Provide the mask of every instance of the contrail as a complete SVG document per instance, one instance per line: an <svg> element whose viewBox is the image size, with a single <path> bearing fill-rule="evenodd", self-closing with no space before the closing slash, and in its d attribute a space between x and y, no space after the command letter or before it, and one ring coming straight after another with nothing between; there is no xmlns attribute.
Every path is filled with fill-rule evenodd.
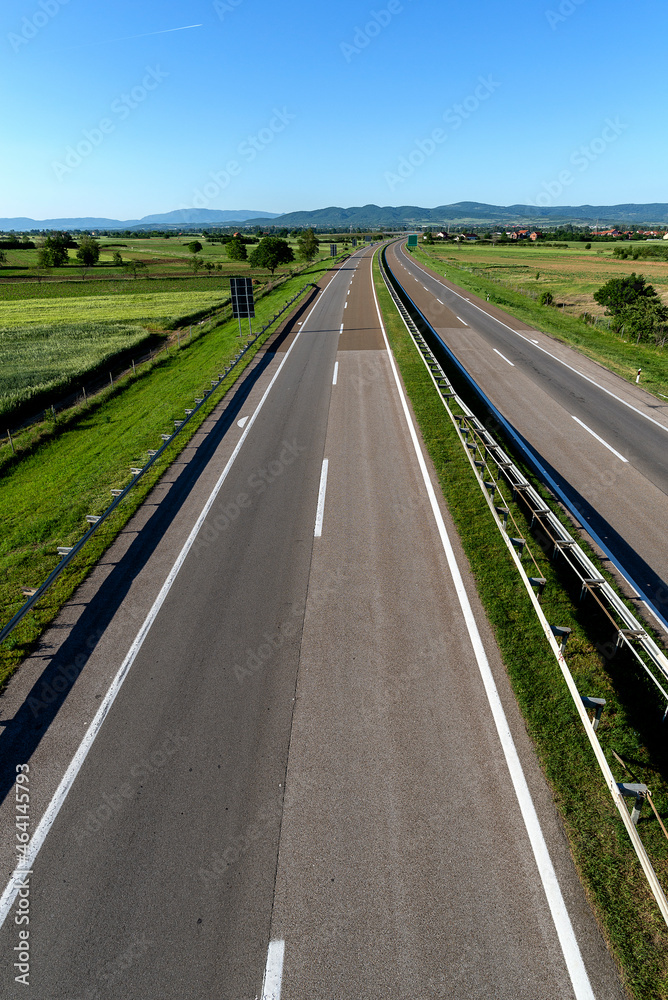
<svg viewBox="0 0 668 1000"><path fill-rule="evenodd" d="M142 37L146 37L163 33L167 33L195 28L203 26L203 24L198 24L194 25L186 26L173 29L167 29L160 31L135 35L133 36L125 36L121 38L113 39L106 41L111 42L136 39Z"/></svg>
<svg viewBox="0 0 668 1000"><path fill-rule="evenodd" d="M132 36L125 36L121 38L100 40L94 42L90 42L85 45L78 45L69 48L63 51L72 51L83 48L87 48L92 45L103 44L110 44L118 41L129 40L161 34L185 30L202 27L203 23L171 29L165 29L161 31L140 34Z"/></svg>

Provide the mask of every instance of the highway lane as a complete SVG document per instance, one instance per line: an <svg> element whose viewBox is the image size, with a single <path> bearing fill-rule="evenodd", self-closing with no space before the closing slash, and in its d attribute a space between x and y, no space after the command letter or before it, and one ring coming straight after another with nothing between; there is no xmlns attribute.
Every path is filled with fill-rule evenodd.
<svg viewBox="0 0 668 1000"><path fill-rule="evenodd" d="M397 389L374 308L368 262L349 261L335 276L306 321L260 363L251 387L210 422L213 441L198 464L197 448L132 529L101 575L99 593L77 594L65 617L80 644L101 620L106 626L72 692L79 733L128 649L211 490L239 447L239 452L37 857L31 882L31 982L35 995L50 1000L114 997L252 999L260 993L271 940L284 942L282 1000L468 995L533 1000L592 996L620 1000L625 995L576 876L562 831L458 545L455 554L477 619L484 648L578 943L565 949L542 880L550 874L537 863L492 715ZM66 701L29 759L36 789L69 758L70 732L48 739L70 707ZM324 459L329 464L320 538L314 535ZM11 955L15 929L7 922L0 933L0 949ZM3 707L15 705L26 686L19 674ZM580 955L588 974L570 981ZM275 382L255 420L253 415L273 377ZM147 535L156 554L138 554ZM12 841L5 839L2 860L7 869ZM7 996L23 995L8 981Z"/></svg>
<svg viewBox="0 0 668 1000"><path fill-rule="evenodd" d="M427 271L395 244L387 254L395 275L440 336L494 404L518 432L572 502L584 527L595 533L636 582L643 597L649 599L665 621L668 617L668 556L664 527L668 514L668 407L635 385L631 385L570 348L533 329Z"/></svg>
<svg viewBox="0 0 668 1000"><path fill-rule="evenodd" d="M35 946L30 982L43 1000L110 995L154 998L255 997L263 973L275 874L282 785L284 781L333 363L350 267L335 274L288 353L277 354L264 375L264 388L282 360L284 365L150 631L37 857L31 884L31 936ZM118 638L139 625L131 601L123 603L104 629ZM41 771L54 768L42 744L30 762L37 808ZM8 920L0 935L3 955L11 955L16 930ZM117 668L127 647L127 638L105 648ZM230 453L223 440L212 461L219 475ZM165 562L145 580L152 592L164 582ZM85 631L92 629L101 601L92 597ZM23 987L9 983L2 995L20 996ZM5 872L13 839L5 839ZM160 533L160 505L152 531ZM253 413L242 405L240 419ZM236 422L229 430L240 441ZM125 563L135 557L131 545Z"/></svg>

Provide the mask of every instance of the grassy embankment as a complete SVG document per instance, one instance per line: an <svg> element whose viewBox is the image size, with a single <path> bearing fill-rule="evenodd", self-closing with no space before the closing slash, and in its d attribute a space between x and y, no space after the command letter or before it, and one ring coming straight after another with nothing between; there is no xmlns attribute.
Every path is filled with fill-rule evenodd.
<svg viewBox="0 0 668 1000"><path fill-rule="evenodd" d="M23 602L21 587L37 587L58 562L57 545L71 545L85 533L85 515L99 513L111 502L110 489L125 486L130 480L130 466L145 464L148 449L159 447L161 432L171 432L194 398L210 387L210 380L238 350L238 323L235 319L221 324L179 350L174 344L149 368L128 377L68 413L67 425L51 427L52 434L15 459L6 447L1 458L3 531L0 541L0 621L7 622ZM197 429L231 384L231 380L213 394L211 401L167 451L61 577L0 648L0 684L4 683L33 645L44 626L48 624ZM303 273L291 279L258 301L256 322L258 329L309 281L318 281L330 264L316 263ZM260 345L255 345L245 358L244 369Z"/></svg>
<svg viewBox="0 0 668 1000"><path fill-rule="evenodd" d="M543 248L475 246L443 244L428 250L421 246L414 253L415 258L455 284L489 300L513 316L570 345L629 381L635 381L637 369L642 368L641 383L645 389L659 396L668 396L668 348L627 342L604 326L593 326L580 318L582 313L603 317L604 310L593 300L593 293L611 277L622 277L632 272L643 273L664 298L668 297L668 261L637 261L614 258L611 251L585 251L579 243L566 250ZM557 307L541 306L530 294L550 289L555 296Z"/></svg>
<svg viewBox="0 0 668 1000"><path fill-rule="evenodd" d="M425 441L456 524L530 734L564 822L575 863L632 995L639 1000L668 1000L668 934L599 771L565 683L504 544L496 528L445 409L376 269L376 285L390 341ZM608 700L598 734L617 781L645 781L653 793L655 805L665 821L668 810L668 758L655 692L623 654L607 660L595 647L610 640L611 626L589 598L578 604L579 590L534 542L531 547L547 584L542 602L548 621L573 628L567 649L567 661L581 692ZM647 804L638 828L663 885L668 889L668 844ZM508 504L525 538L531 539L530 529L516 505ZM626 773L612 754L614 749L631 769Z"/></svg>

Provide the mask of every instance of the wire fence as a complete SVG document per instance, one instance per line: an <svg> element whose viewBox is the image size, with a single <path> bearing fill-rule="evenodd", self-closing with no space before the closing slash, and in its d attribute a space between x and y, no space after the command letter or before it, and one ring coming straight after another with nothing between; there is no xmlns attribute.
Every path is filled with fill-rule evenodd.
<svg viewBox="0 0 668 1000"><path fill-rule="evenodd" d="M668 926L668 901L638 833L636 825L643 805L647 800L657 816L650 791L644 784L616 782L597 736L598 725L605 706L605 700L580 693L564 657L570 629L549 623L540 602L546 584L530 546L512 515L507 494L523 505L544 551L551 551L553 558L564 559L581 585L581 599L588 595L595 599L617 632L617 646L628 648L668 702L668 660L612 587L607 582L548 505L455 390L414 320L413 313L430 329L428 322L391 273L382 252L379 256L380 268L387 288L440 397L467 456L495 523L515 564L574 702L608 789L623 822L663 918ZM628 798L635 800L631 814L624 800ZM536 570L531 577L527 571L526 562Z"/></svg>

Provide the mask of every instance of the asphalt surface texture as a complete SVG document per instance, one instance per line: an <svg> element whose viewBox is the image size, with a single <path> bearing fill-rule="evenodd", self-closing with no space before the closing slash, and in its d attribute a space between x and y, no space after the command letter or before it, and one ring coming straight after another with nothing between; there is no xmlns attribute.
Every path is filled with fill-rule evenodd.
<svg viewBox="0 0 668 1000"><path fill-rule="evenodd" d="M402 247L394 243L386 254L393 274L436 332L496 408L509 421L519 438L563 493L583 527L595 537L634 583L640 597L649 601L664 623L668 623L668 555L664 526L668 518L668 405L637 386L629 383L555 339L532 328L423 267Z"/></svg>
<svg viewBox="0 0 668 1000"><path fill-rule="evenodd" d="M29 908L30 991L39 1000L95 1000L109 998L252 1000L361 1000L430 997L623 1000L624 990L573 867L567 843L443 502L430 502L425 481L436 482L428 462L419 460L373 298L369 250L343 261L308 307L300 310L208 420L12 680L0 703L5 794L0 809L2 863L7 882L16 864L14 772L28 766L32 832L43 819L45 833L25 894L12 900L0 933L4 997L26 995L12 967L21 927L14 917ZM482 654L506 716L500 732L513 742L567 917L558 916L544 886L551 877L538 857L482 677ZM448 530L458 570L455 576L438 528L437 513ZM116 694L92 739L89 726L111 690ZM66 796L56 791L72 760L76 764ZM485 652L474 650L467 600Z"/></svg>

